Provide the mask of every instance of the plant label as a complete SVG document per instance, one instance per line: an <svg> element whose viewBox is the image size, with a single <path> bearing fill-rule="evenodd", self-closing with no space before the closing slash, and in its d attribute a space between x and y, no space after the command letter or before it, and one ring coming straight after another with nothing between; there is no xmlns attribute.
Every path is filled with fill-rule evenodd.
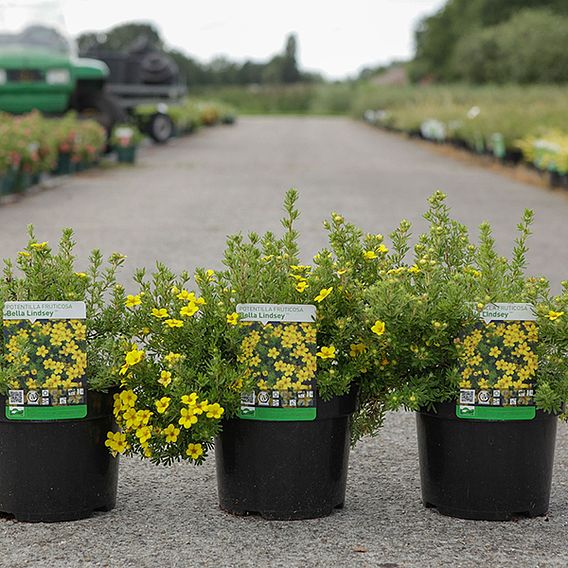
<svg viewBox="0 0 568 568"><path fill-rule="evenodd" d="M87 416L86 353L86 307L84 302L53 301L49 302L6 302L3 311L3 328L6 356L14 372L6 403L5 416L11 420L58 420L83 418Z"/></svg>
<svg viewBox="0 0 568 568"><path fill-rule="evenodd" d="M459 418L485 420L531 420L537 415L534 398L534 381L538 366L538 361L535 349L538 342L538 330L534 308L531 304L515 303L498 303L488 305L479 311L480 320L464 332L457 341L460 352L460 362L458 370L460 377L460 390L456 413Z"/></svg>
<svg viewBox="0 0 568 568"><path fill-rule="evenodd" d="M243 335L239 360L247 364L247 374L254 379L256 386L253 392L242 394L240 418L252 420L291 421L313 420L317 417L316 398L317 347L315 322L316 308L312 305L280 304L239 304L236 309Z"/></svg>

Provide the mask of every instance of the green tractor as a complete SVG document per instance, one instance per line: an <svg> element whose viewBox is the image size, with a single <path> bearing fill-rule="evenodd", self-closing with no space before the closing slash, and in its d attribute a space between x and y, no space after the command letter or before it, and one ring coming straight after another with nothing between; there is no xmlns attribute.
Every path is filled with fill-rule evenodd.
<svg viewBox="0 0 568 568"><path fill-rule="evenodd" d="M95 119L110 133L114 125L126 119L124 111L105 91L109 70L106 64L98 60L77 58L74 45L65 34L62 15L57 2L44 0L0 0L0 111L17 114L27 113L35 109L47 115L60 115L70 111L76 111L82 116Z"/></svg>

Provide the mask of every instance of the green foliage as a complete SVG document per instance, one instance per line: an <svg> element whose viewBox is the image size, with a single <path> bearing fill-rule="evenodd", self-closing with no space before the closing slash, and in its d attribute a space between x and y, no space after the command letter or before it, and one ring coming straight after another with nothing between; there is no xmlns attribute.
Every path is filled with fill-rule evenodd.
<svg viewBox="0 0 568 568"><path fill-rule="evenodd" d="M546 10L527 10L517 14L506 22L497 26L477 30L467 35L457 43L451 62L453 77L475 83L518 83L522 84L543 83L565 83L568 77L568 55L565 48L568 42L568 16L562 16Z"/></svg>
<svg viewBox="0 0 568 568"><path fill-rule="evenodd" d="M555 44L553 39L539 34L543 42L540 46L531 40L537 35L520 21L508 27L505 23L516 17L519 12L529 9L547 9L556 15L568 15L568 7L563 0L448 0L444 7L437 12L421 21L416 31L416 55L409 71L414 80L429 78L446 81L464 77L461 66L467 67L471 80L485 79L485 73L492 68L494 57L490 50L491 42L483 30L493 26L504 25L494 29L502 29L504 34L512 33L510 39L505 40L512 50L516 47L526 54L530 50L532 59L544 50L551 50L560 55L561 44ZM524 46L525 36L521 35L521 31L528 31L531 41ZM475 62L481 63L484 68L482 72L475 69ZM515 62L522 65L526 59L523 54ZM511 75L500 79L500 81L514 80ZM483 61L483 55L489 55L489 61ZM553 30L553 37L557 38L558 34ZM515 55L511 52L511 64ZM519 73L524 73L524 69L517 69ZM467 60L473 55L474 61ZM456 50L459 43L463 46Z"/></svg>
<svg viewBox="0 0 568 568"><path fill-rule="evenodd" d="M47 242L39 242L30 226L28 245L18 255L16 260L4 259L3 275L0 281L0 315L6 301L85 301L87 310L87 380L90 389L105 390L117 384L110 370L111 355L115 348L115 340L120 334L121 288L116 282L116 274L126 258L116 252L105 263L99 250L92 250L88 269L84 272L76 272L75 264L73 230L64 228L57 250L53 251ZM7 354L3 334L0 338L0 391L6 394L10 382L18 373L6 359Z"/></svg>

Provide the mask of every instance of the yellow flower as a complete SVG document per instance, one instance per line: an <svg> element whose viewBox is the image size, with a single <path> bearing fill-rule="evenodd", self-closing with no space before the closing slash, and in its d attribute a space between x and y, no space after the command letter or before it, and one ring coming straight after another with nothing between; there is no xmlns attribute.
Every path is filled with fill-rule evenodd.
<svg viewBox="0 0 568 568"><path fill-rule="evenodd" d="M107 432L107 439L105 442L105 446L107 446L116 457L116 453L121 454L127 449L128 445L126 441L126 435L120 432Z"/></svg>
<svg viewBox="0 0 568 568"><path fill-rule="evenodd" d="M164 320L163 324L171 328L179 328L183 326L183 322L182 320L174 319L166 319L168 320Z"/></svg>
<svg viewBox="0 0 568 568"><path fill-rule="evenodd" d="M220 419L222 415L224 412L224 408L219 405L218 403L214 403L214 404L209 405L204 409L208 418Z"/></svg>
<svg viewBox="0 0 568 568"><path fill-rule="evenodd" d="M34 250L43 250L47 249L48 243L46 240L45 242L39 243L32 243L31 246Z"/></svg>
<svg viewBox="0 0 568 568"><path fill-rule="evenodd" d="M237 312L233 312L233 313L227 315L226 317L227 323L234 326L235 325L237 325L238 321L239 315Z"/></svg>
<svg viewBox="0 0 568 568"><path fill-rule="evenodd" d="M201 444L199 443L190 443L186 451L186 455L191 458L195 460L196 460L201 456L203 455L203 448Z"/></svg>
<svg viewBox="0 0 568 568"><path fill-rule="evenodd" d="M164 360L168 363L168 365L172 366L177 363L180 362L183 357L180 353L169 352L168 355L164 356Z"/></svg>
<svg viewBox="0 0 568 568"><path fill-rule="evenodd" d="M369 251L364 251L363 256L365 260L372 260L377 258L377 254L373 251L371 250L367 250Z"/></svg>
<svg viewBox="0 0 568 568"><path fill-rule="evenodd" d="M171 398L167 397L163 397L160 399L155 401L155 403L154 403L159 414L161 414L165 413L169 406L171 401Z"/></svg>
<svg viewBox="0 0 568 568"><path fill-rule="evenodd" d="M379 252L383 253L387 253L388 252L388 248L383 244L380 244L378 248Z"/></svg>
<svg viewBox="0 0 568 568"><path fill-rule="evenodd" d="M134 406L137 399L137 395L131 390L126 390L128 391L122 391L120 394L120 399L123 408L133 407Z"/></svg>
<svg viewBox="0 0 568 568"><path fill-rule="evenodd" d="M199 311L199 306L194 302L190 302L187 306L183 307L180 311L180 316L190 317L192 316Z"/></svg>
<svg viewBox="0 0 568 568"><path fill-rule="evenodd" d="M317 352L317 356L323 359L331 359L335 358L336 354L336 348L332 345L328 347L322 346L319 352Z"/></svg>
<svg viewBox="0 0 568 568"><path fill-rule="evenodd" d="M17 254L23 257L30 257L31 255L31 253L27 251L21 251Z"/></svg>
<svg viewBox="0 0 568 568"><path fill-rule="evenodd" d="M313 299L319 303L320 303L332 292L333 288L334 287L329 287L331 288L325 288L320 290L320 293Z"/></svg>
<svg viewBox="0 0 568 568"><path fill-rule="evenodd" d="M422 271L415 265L413 265L408 269L410 273L416 274Z"/></svg>
<svg viewBox="0 0 568 568"><path fill-rule="evenodd" d="M171 383L172 379L172 374L170 371L162 370L160 374L160 377L157 381L165 387L166 387Z"/></svg>
<svg viewBox="0 0 568 568"><path fill-rule="evenodd" d="M280 353L278 349L274 347L273 347L269 349L268 354L267 352L268 357L275 359L279 356Z"/></svg>
<svg viewBox="0 0 568 568"><path fill-rule="evenodd" d="M168 318L169 316L167 309L163 308L157 309L159 308L153 308L152 311L152 316L156 317L157 318Z"/></svg>
<svg viewBox="0 0 568 568"><path fill-rule="evenodd" d="M551 310L550 310L548 314L545 316L551 321L553 321L561 317L565 313L562 311L563 312L558 312Z"/></svg>
<svg viewBox="0 0 568 568"><path fill-rule="evenodd" d="M133 427L136 428L141 424L138 413L133 407L129 407L122 415L122 419L125 423L126 428L129 429Z"/></svg>
<svg viewBox="0 0 568 568"><path fill-rule="evenodd" d="M386 327L385 322L381 321L382 320L377 320L373 326L371 327L371 331L373 331L376 335L380 336L384 334Z"/></svg>
<svg viewBox="0 0 568 568"><path fill-rule="evenodd" d="M489 355L496 358L501 354L501 350L496 346L495 346L491 348L489 352Z"/></svg>
<svg viewBox="0 0 568 568"><path fill-rule="evenodd" d="M355 344L351 344L350 347L350 356L354 358L361 354L365 352L366 348L366 346L362 343L359 343Z"/></svg>
<svg viewBox="0 0 568 568"><path fill-rule="evenodd" d="M141 410L137 411L137 417L139 424L143 425L147 425L149 423L150 419L153 414L152 412L146 409L145 410Z"/></svg>
<svg viewBox="0 0 568 568"><path fill-rule="evenodd" d="M124 376L130 367L135 365L141 361L144 357L144 351L140 350L135 346L133 346L130 352L127 353L125 357L125 363L120 370L120 374Z"/></svg>
<svg viewBox="0 0 568 568"><path fill-rule="evenodd" d="M75 272L75 275L78 277L83 279L88 277L86 273L82 272Z"/></svg>
<svg viewBox="0 0 568 568"><path fill-rule="evenodd" d="M151 430L148 426L144 425L137 429L135 433L137 438L139 439L141 444L143 444L148 441L151 437Z"/></svg>
<svg viewBox="0 0 568 568"><path fill-rule="evenodd" d="M305 290L308 286L308 282L304 280L302 280L298 282L295 287L297 291L301 293L305 291Z"/></svg>
<svg viewBox="0 0 568 568"><path fill-rule="evenodd" d="M180 433L180 429L175 427L173 424L169 424L161 433L165 436L167 444L168 443L174 443L176 442L178 438Z"/></svg>
<svg viewBox="0 0 568 568"><path fill-rule="evenodd" d="M187 429L191 428L192 425L195 424L198 420L194 413L192 409L182 408L180 414L181 416L178 422L180 425Z"/></svg>
<svg viewBox="0 0 568 568"><path fill-rule="evenodd" d="M126 300L125 303L126 307L134 307L141 304L141 295L128 295Z"/></svg>
<svg viewBox="0 0 568 568"><path fill-rule="evenodd" d="M188 291L184 289L177 296L178 299L188 301L195 301L196 299L194 292L188 292Z"/></svg>
<svg viewBox="0 0 568 568"><path fill-rule="evenodd" d="M49 352L49 351L46 347L42 345L36 351L36 355L40 356L41 357L45 357Z"/></svg>
<svg viewBox="0 0 568 568"><path fill-rule="evenodd" d="M189 395L183 395L181 398L182 403L192 406L197 405L198 395L194 392Z"/></svg>

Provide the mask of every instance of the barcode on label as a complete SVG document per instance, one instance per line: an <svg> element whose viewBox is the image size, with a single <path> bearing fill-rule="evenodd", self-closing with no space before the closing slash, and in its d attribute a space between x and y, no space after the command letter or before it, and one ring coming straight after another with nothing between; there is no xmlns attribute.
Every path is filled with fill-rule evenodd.
<svg viewBox="0 0 568 568"><path fill-rule="evenodd" d="M474 404L475 402L475 390L473 389L461 389L460 392L460 404Z"/></svg>
<svg viewBox="0 0 568 568"><path fill-rule="evenodd" d="M15 405L23 405L24 403L24 391L22 390L10 390L8 391L9 397L9 404L10 406Z"/></svg>

